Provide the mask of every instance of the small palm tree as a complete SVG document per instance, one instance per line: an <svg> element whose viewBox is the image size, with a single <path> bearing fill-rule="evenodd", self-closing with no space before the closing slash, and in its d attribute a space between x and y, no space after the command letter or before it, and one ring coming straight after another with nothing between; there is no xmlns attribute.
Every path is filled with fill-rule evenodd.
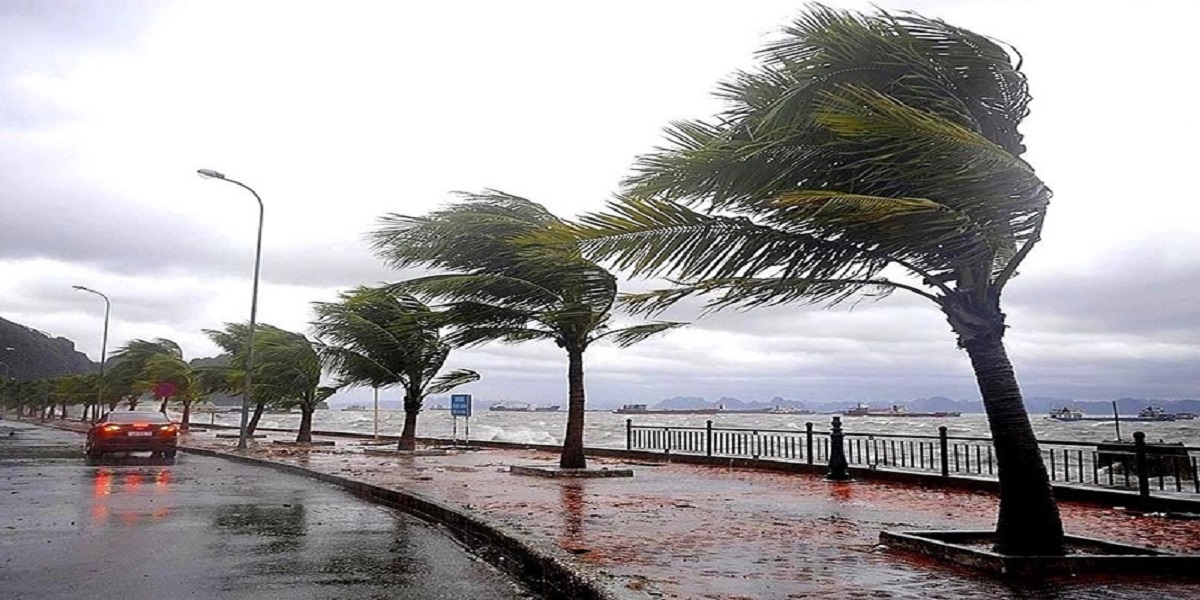
<svg viewBox="0 0 1200 600"><path fill-rule="evenodd" d="M561 468L586 468L583 440L585 401L583 355L592 342L607 338L624 347L681 324L660 322L617 329L612 327L617 281L607 270L584 258L573 248L524 242L526 238L549 227L565 224L538 203L494 190L480 194L463 194L461 202L419 218L390 213L381 219L381 227L370 235L374 251L395 269L421 266L449 273L411 279L398 284L403 289L443 303L445 323L452 329L448 339L455 346L467 347L491 341L518 343L536 340L552 340L568 354L568 417L560 464Z"/></svg>
<svg viewBox="0 0 1200 600"><path fill-rule="evenodd" d="M210 392L222 391L235 396L245 394L244 380L246 371L246 352L249 335L249 323L226 323L223 330L203 330L206 335L230 357L229 364L224 367L210 367L223 374L227 386L223 389L210 388ZM278 400L279 396L275 395L258 381L254 381L251 396L254 403L253 412L247 425L247 435L252 435L255 431L263 413L272 400ZM288 333L269 324L256 324L255 341L256 373L259 367L257 356L261 349L260 337ZM214 378L209 381L220 381Z"/></svg>
<svg viewBox="0 0 1200 600"><path fill-rule="evenodd" d="M1006 324L1000 305L1001 292L1039 239L1051 192L1021 157L1025 149L1018 129L1030 99L1025 78L1004 48L984 36L911 13L865 15L817 6L785 29L783 37L763 50L757 71L740 73L719 89L729 108L714 122L677 123L668 131L672 146L640 158L623 196L606 214L587 216L573 233L593 256L607 258L637 275L670 277L678 286L631 298L634 308L654 312L692 295L707 295L713 308L801 303L836 303L850 298L906 291L931 302L944 313L971 361L984 402L998 459L1001 499L997 528L998 550L1014 554L1062 554L1063 528L1034 433L1003 340Z"/></svg>
<svg viewBox="0 0 1200 600"><path fill-rule="evenodd" d="M109 400L109 411L114 410L122 395L127 401L131 410L135 408L141 396L150 391L156 381L146 376L147 369L153 362L159 370L167 370L167 363L182 362L182 350L176 342L162 337L152 340L134 339L117 350L110 358L112 365L105 373L105 390L112 390ZM165 399L159 409L165 412Z"/></svg>
<svg viewBox="0 0 1200 600"><path fill-rule="evenodd" d="M338 302L313 304L318 317L312 327L324 343L318 347L322 359L337 375L338 387L363 385L378 388L401 386L404 391L405 422L398 446L399 450L413 450L416 446L416 421L426 395L445 393L458 386L478 380L479 374L465 368L438 375L452 349L441 336L442 319L440 315L412 296L386 288L360 287L341 295Z"/></svg>
<svg viewBox="0 0 1200 600"><path fill-rule="evenodd" d="M261 387L265 402L281 408L298 407L301 412L301 420L296 437L296 442L311 442L313 414L318 404L333 394L337 388L320 386L322 367L313 343L301 334L269 327L256 334L254 381L256 388Z"/></svg>

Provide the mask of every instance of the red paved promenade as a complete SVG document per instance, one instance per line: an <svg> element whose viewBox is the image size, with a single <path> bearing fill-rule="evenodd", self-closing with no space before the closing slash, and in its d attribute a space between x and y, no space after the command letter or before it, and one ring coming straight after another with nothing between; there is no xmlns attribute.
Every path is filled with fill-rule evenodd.
<svg viewBox="0 0 1200 600"><path fill-rule="evenodd" d="M570 562L601 577L633 597L726 599L819 598L1143 598L1147 599L1200 598L1200 581L1126 580L1068 578L1020 588L888 550L877 543L883 529L991 528L997 503L991 494L864 481L837 484L812 476L674 464L664 465L592 458L589 466L633 467L634 478L554 479L508 474L509 465L557 464L557 455L541 451L491 449L438 456L370 456L360 441L339 439L335 448L298 449L256 440L251 455L410 492L451 505L543 543L559 547ZM1102 506L1065 502L1061 506L1068 532L1200 554L1200 521L1171 519ZM218 439L211 433L193 433L187 444L215 450L233 450L237 440ZM294 436L272 433L272 439L290 439Z"/></svg>

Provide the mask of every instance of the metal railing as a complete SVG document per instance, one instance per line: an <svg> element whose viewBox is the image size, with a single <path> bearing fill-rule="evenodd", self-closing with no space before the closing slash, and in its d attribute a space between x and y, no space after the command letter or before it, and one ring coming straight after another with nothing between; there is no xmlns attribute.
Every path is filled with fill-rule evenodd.
<svg viewBox="0 0 1200 600"><path fill-rule="evenodd" d="M1137 490L1145 497L1153 489L1200 495L1199 447L1146 442L1144 434L1137 432L1131 442L1090 442L1039 440L1041 453L1052 482ZM703 427L681 427L633 424L632 419L626 419L626 449L717 457L765 459L827 465L832 451L830 432L815 430L813 422L805 423L805 430L780 430L713 426L711 420ZM864 468L934 473L946 477L973 477L996 478L998 466L991 439L986 437L952 436L943 425L937 435L922 435L844 432L844 454L849 465Z"/></svg>

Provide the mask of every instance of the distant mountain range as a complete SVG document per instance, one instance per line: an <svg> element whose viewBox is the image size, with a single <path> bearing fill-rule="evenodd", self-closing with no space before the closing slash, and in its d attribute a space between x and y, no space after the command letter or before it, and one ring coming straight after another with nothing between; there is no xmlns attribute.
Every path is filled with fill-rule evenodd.
<svg viewBox="0 0 1200 600"><path fill-rule="evenodd" d="M62 337L53 337L45 333L5 319L0 318L0 364L0 376L18 380L37 379L98 371L99 365L91 360L83 353L76 350L74 342Z"/></svg>

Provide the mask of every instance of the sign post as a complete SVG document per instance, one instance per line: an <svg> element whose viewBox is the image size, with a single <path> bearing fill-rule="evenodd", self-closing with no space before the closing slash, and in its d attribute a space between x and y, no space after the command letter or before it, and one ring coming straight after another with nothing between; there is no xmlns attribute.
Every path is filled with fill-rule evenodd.
<svg viewBox="0 0 1200 600"><path fill-rule="evenodd" d="M472 396L469 394L451 394L451 413L453 417L453 436L454 444L457 445L457 421L460 416L465 417L465 443L469 445L469 420L471 415L472 401Z"/></svg>

